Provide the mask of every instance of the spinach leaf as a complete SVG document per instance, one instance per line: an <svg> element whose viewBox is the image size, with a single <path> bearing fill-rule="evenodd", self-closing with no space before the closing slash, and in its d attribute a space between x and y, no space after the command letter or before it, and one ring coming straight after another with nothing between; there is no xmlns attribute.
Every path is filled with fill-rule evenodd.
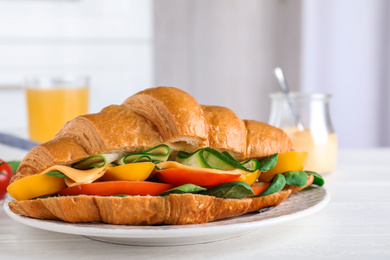
<svg viewBox="0 0 390 260"><path fill-rule="evenodd" d="M286 184L286 178L281 174L276 174L274 177L272 182L268 188L263 191L263 192L256 196L253 197L260 197L265 196L278 192L283 189Z"/></svg>
<svg viewBox="0 0 390 260"><path fill-rule="evenodd" d="M131 195L123 194L115 194L117 195L112 195L110 196L117 197L126 197Z"/></svg>
<svg viewBox="0 0 390 260"><path fill-rule="evenodd" d="M11 166L12 170L13 168L14 175L16 174L17 170L17 169L19 166L21 162L22 161L11 161L7 163Z"/></svg>
<svg viewBox="0 0 390 260"><path fill-rule="evenodd" d="M291 185L301 187L305 186L307 182L308 178L306 172L302 171L290 171L283 173L283 174L286 179L286 183L289 185Z"/></svg>
<svg viewBox="0 0 390 260"><path fill-rule="evenodd" d="M179 186L169 190L163 192L157 195L160 196L165 196L170 194L174 194L193 193L198 193L202 191L206 191L208 189L192 184L186 184Z"/></svg>
<svg viewBox="0 0 390 260"><path fill-rule="evenodd" d="M262 173L263 172L267 171L275 167L278 158L278 154L273 154L273 155L266 157L259 161L260 165L259 169Z"/></svg>
<svg viewBox="0 0 390 260"><path fill-rule="evenodd" d="M319 186L323 186L324 184L324 180L321 175L315 172L311 171L307 171L305 172L309 175L313 175L314 177L313 183L312 184Z"/></svg>
<svg viewBox="0 0 390 260"><path fill-rule="evenodd" d="M232 181L234 182L229 182L220 184L211 188L210 188L203 192L200 194L207 195L222 198L239 198L252 196L255 194L254 193L251 187L247 183L239 181Z"/></svg>
<svg viewBox="0 0 390 260"><path fill-rule="evenodd" d="M66 178L68 177L64 174L58 171L52 171L45 174L46 175L55 177Z"/></svg>

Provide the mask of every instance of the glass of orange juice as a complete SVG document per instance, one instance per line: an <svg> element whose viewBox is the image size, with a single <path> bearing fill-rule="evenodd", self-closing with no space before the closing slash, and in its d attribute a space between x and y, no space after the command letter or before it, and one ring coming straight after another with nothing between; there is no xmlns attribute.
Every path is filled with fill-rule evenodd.
<svg viewBox="0 0 390 260"><path fill-rule="evenodd" d="M60 128L68 121L71 120L79 115L86 114L88 110L89 80L88 77L80 76L47 76L45 77L32 77L26 78L25 85L25 92L27 104L28 123L29 135L31 140L39 142L45 142L52 139Z"/></svg>

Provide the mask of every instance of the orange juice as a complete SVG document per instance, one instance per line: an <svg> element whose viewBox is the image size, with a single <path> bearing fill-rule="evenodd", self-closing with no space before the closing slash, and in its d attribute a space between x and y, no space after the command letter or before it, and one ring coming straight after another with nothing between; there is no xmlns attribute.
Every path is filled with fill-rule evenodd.
<svg viewBox="0 0 390 260"><path fill-rule="evenodd" d="M26 94L30 139L39 142L44 142L53 138L58 130L68 121L79 115L88 113L88 87L60 88L35 88L31 87L26 89Z"/></svg>

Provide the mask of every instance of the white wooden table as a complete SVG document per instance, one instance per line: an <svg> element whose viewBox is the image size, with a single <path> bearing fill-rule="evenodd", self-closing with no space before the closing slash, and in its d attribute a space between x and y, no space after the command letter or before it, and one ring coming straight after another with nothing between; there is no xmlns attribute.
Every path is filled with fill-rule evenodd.
<svg viewBox="0 0 390 260"><path fill-rule="evenodd" d="M236 259L264 259L268 257L283 259L287 257L301 259L390 259L390 148L385 149L357 150L340 151L338 168L333 174L325 176L327 188L331 195L331 201L326 207L315 214L275 226L268 226L242 237L214 243L172 247L148 247L126 246L97 242L81 236L64 234L36 229L19 223L9 218L1 207L0 212L0 259L116 259ZM0 157L7 160L21 158L25 152L0 145Z"/></svg>

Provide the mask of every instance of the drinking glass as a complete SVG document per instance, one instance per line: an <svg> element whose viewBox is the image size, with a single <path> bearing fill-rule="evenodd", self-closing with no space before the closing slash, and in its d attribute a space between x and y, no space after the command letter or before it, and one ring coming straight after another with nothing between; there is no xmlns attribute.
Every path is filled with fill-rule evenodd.
<svg viewBox="0 0 390 260"><path fill-rule="evenodd" d="M44 77L30 77L25 79L25 93L27 105L28 122L29 136L31 140L39 142L45 142L53 138L58 130L68 121L78 116L88 112L89 78L82 76L46 76Z"/></svg>

